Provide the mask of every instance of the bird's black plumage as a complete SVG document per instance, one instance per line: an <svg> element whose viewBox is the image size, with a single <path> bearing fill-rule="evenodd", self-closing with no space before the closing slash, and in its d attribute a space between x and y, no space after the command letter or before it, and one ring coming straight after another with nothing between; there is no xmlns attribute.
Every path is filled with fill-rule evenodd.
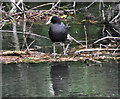
<svg viewBox="0 0 120 99"><path fill-rule="evenodd" d="M54 51L53 55L55 56L56 55L55 50L55 43L58 42L62 42L63 46L63 48L64 52L63 50L64 55L68 55L66 53L65 45L64 44L67 38L67 34L68 35L66 27L60 20L57 16L54 16L50 18L50 19L46 24L52 23L52 25L50 27L49 32L49 36L50 38L53 43L53 53Z"/></svg>
<svg viewBox="0 0 120 99"><path fill-rule="evenodd" d="M67 31L66 27L60 20L57 16L53 16L51 19L51 23L53 23L50 27L49 32L49 36L52 42L63 42L63 44L66 40L67 38Z"/></svg>

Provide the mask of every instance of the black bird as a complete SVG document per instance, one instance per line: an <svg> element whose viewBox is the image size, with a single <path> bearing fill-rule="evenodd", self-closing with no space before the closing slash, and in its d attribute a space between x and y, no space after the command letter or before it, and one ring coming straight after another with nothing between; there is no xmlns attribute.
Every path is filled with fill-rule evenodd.
<svg viewBox="0 0 120 99"><path fill-rule="evenodd" d="M66 27L60 20L57 16L52 16L46 24L53 23L50 27L49 32L49 36L51 40L53 43L53 55L55 56L56 55L55 50L55 43L57 42L61 42L63 46L63 50L65 50L63 52L65 56L66 54L65 44L64 44L67 38L67 34L68 35Z"/></svg>

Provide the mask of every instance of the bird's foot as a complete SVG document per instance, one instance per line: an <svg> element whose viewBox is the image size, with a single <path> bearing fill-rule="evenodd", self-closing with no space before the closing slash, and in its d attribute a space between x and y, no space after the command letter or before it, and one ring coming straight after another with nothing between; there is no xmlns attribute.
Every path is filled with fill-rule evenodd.
<svg viewBox="0 0 120 99"><path fill-rule="evenodd" d="M66 52L62 53L66 56L68 55Z"/></svg>
<svg viewBox="0 0 120 99"><path fill-rule="evenodd" d="M66 54L68 53L64 54L66 56L69 54Z"/></svg>
<svg viewBox="0 0 120 99"><path fill-rule="evenodd" d="M52 53L53 56L56 56L58 54L56 53Z"/></svg>

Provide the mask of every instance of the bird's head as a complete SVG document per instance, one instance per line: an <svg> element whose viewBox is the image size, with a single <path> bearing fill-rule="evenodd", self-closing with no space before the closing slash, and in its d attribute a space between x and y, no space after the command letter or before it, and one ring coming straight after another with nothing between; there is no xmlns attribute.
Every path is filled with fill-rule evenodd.
<svg viewBox="0 0 120 99"><path fill-rule="evenodd" d="M46 24L50 24L51 23L56 24L54 23L60 24L61 23L60 19L56 16L51 16Z"/></svg>

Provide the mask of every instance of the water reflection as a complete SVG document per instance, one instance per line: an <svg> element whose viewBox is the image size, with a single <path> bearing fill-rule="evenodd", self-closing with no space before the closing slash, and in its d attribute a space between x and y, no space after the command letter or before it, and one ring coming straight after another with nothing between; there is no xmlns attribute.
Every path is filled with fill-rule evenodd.
<svg viewBox="0 0 120 99"><path fill-rule="evenodd" d="M101 67L98 63L98 65L94 65L88 66L85 63L81 62L58 62L56 63L54 62L50 64L46 63L32 64L24 64L26 63L20 64L6 64L8 65L3 64L2 67L2 93L3 97L118 97L118 69L119 63L103 63Z"/></svg>
<svg viewBox="0 0 120 99"><path fill-rule="evenodd" d="M54 63L52 64L50 73L53 86L54 93L55 97L56 95L60 96L67 95L69 92L69 87L68 89L69 83L69 66L67 62L63 62L59 63Z"/></svg>

